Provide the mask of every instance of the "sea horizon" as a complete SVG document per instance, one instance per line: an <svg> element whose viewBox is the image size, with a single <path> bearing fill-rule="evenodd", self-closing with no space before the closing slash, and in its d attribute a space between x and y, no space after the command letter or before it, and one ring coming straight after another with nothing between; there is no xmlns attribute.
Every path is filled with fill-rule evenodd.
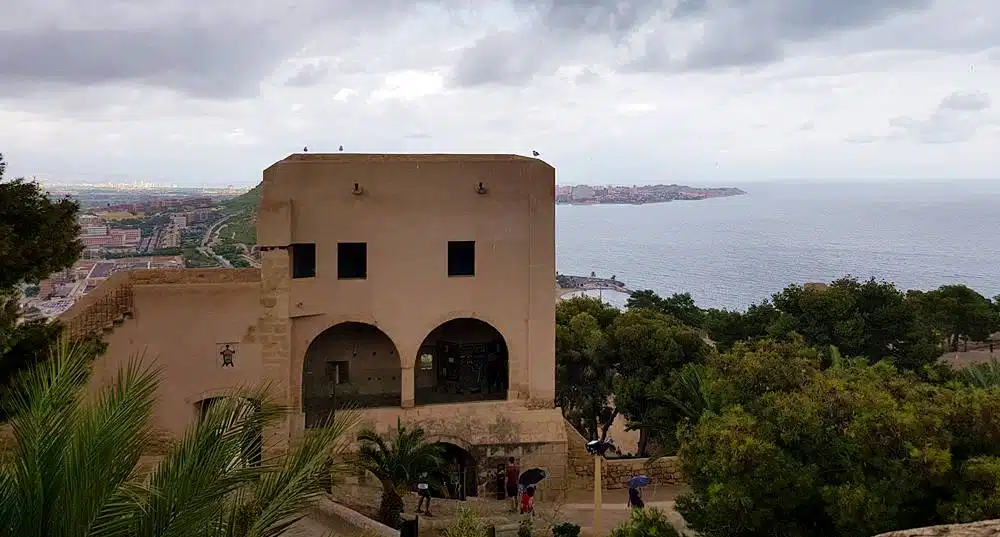
<svg viewBox="0 0 1000 537"><path fill-rule="evenodd" d="M902 289L930 290L945 284L965 284L988 298L1000 294L1000 250L994 246L1000 225L1000 184L984 182L910 182L824 183L760 182L736 184L748 194L730 197L639 205L557 205L556 210L558 272L568 274L615 276L633 290L651 289L664 296L688 291L700 306L745 309L791 284L831 281L845 276L890 281ZM613 304L615 295L604 294Z"/></svg>

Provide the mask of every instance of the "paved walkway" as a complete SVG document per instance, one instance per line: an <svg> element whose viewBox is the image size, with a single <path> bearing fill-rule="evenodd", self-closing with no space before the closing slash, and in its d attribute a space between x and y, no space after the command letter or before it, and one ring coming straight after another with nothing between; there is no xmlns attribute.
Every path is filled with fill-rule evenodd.
<svg viewBox="0 0 1000 537"><path fill-rule="evenodd" d="M581 535L593 536L593 517L594 513L592 504L568 504L562 507L561 513L566 522L571 522L581 526ZM617 526L628 519L631 510L624 504L602 505L600 523L601 527L600 536L606 536ZM682 533L687 531L687 526L683 519L675 510L673 500L664 502L647 502L645 506L658 508L664 512L673 526Z"/></svg>

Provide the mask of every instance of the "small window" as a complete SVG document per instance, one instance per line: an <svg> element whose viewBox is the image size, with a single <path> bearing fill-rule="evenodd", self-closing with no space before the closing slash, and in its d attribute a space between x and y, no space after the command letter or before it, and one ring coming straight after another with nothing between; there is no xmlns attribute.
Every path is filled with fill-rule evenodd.
<svg viewBox="0 0 1000 537"><path fill-rule="evenodd" d="M367 275L367 243L338 243L338 279L366 279Z"/></svg>
<svg viewBox="0 0 1000 537"><path fill-rule="evenodd" d="M448 276L475 276L475 241L448 241Z"/></svg>
<svg viewBox="0 0 1000 537"><path fill-rule="evenodd" d="M334 385L348 384L350 382L349 371L349 363L346 361L332 361L327 363L327 380Z"/></svg>
<svg viewBox="0 0 1000 537"><path fill-rule="evenodd" d="M425 353L420 356L419 361L419 366L421 371L429 371L433 369L433 355L429 353Z"/></svg>
<svg viewBox="0 0 1000 537"><path fill-rule="evenodd" d="M290 245L291 254L292 278L310 278L315 277L316 271L316 248L315 244L307 243L301 243Z"/></svg>

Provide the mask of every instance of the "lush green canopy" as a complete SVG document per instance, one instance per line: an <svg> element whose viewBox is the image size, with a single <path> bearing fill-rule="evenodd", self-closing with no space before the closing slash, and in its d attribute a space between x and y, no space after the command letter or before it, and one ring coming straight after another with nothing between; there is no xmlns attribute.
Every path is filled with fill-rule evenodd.
<svg viewBox="0 0 1000 537"><path fill-rule="evenodd" d="M870 364L865 359L836 360L825 370L819 353L802 342L764 341L736 344L731 352L709 357L703 382L712 404L692 425L681 428L680 460L693 493L678 501L678 508L690 525L707 537L745 537L771 535L794 537L865 537L891 530L1000 517L1000 388L971 387L960 382L930 383L885 362Z"/></svg>

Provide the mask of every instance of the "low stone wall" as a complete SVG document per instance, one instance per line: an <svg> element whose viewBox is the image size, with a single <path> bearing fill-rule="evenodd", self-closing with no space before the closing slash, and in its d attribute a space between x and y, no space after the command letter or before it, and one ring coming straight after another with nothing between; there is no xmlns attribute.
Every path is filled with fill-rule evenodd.
<svg viewBox="0 0 1000 537"><path fill-rule="evenodd" d="M675 485L683 483L677 457L663 457L655 460L647 458L631 459L605 459L602 468L602 480L604 489L625 489L629 480L638 475L647 475L653 485ZM571 482L574 489L581 490L593 490L594 472L594 458L585 451L586 440L569 423L564 421L566 430L567 444L567 463L572 474Z"/></svg>
<svg viewBox="0 0 1000 537"><path fill-rule="evenodd" d="M347 530L354 529L353 535L370 535L374 537L399 537L400 532L389 527L349 508L331 501L327 498L323 498L309 509L309 514L315 518L328 523L334 530ZM331 535L335 535L339 532L335 531Z"/></svg>
<svg viewBox="0 0 1000 537"><path fill-rule="evenodd" d="M675 457L665 457L654 460L645 458L641 459L629 459L605 460L602 472L604 489L627 489L629 480L639 475L649 476L652 485L676 485L682 482L680 474L679 463Z"/></svg>
<svg viewBox="0 0 1000 537"><path fill-rule="evenodd" d="M966 524L950 525L946 525L889 532L874 537L995 537L1000 536L1000 520L991 520Z"/></svg>
<svg viewBox="0 0 1000 537"><path fill-rule="evenodd" d="M248 283L260 282L260 270L255 268L206 268L198 269L186 268L184 269L144 269L128 271L129 281L134 285L190 284Z"/></svg>

